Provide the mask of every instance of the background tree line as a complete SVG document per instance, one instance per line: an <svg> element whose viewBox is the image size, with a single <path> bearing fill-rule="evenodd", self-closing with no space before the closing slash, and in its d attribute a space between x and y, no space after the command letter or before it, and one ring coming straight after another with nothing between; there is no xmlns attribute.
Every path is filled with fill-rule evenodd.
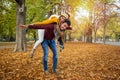
<svg viewBox="0 0 120 80"><path fill-rule="evenodd" d="M104 39L105 42L105 38L111 38L114 40L119 41L120 29L120 5L116 4L119 3L120 3L120 1L114 0L85 0L87 1L79 0L73 0L75 1L69 0L32 0L27 0L25 1L26 7L26 21L25 23L27 24L38 21L41 21L49 17L53 12L58 14L61 12L61 8L65 9L69 7L70 5L71 9L71 18L73 30L71 31L67 31L66 33L66 37L68 40L72 40L76 38L76 39L84 41L91 42L93 39L95 43L98 38L103 39ZM0 41L15 41L16 37L16 30L15 32L16 26L16 1L12 0L1 0L0 3ZM28 40L32 40L37 39L37 32L34 30L29 30L26 36ZM82 9L81 12L79 9L81 8L87 11L90 14L87 16L82 16L76 19L75 20L76 12L82 13ZM58 4L62 7L58 8L60 10L55 10L55 5ZM65 4L62 4L63 3ZM68 7L65 7L66 6Z"/></svg>

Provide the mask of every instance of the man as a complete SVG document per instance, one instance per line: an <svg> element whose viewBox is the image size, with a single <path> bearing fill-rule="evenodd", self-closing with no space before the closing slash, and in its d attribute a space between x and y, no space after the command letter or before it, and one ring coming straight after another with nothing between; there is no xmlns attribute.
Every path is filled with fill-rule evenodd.
<svg viewBox="0 0 120 80"><path fill-rule="evenodd" d="M30 29L45 29L44 38L44 39L41 45L42 45L43 51L44 53L43 58L43 62L44 70L45 74L48 74L48 68L47 64L48 56L48 48L49 46L53 53L53 72L57 73L58 72L57 69L58 55L56 44L55 39L54 41L55 36L54 33L54 29L57 31L61 38L62 37L63 37L64 34L60 32L60 31L56 24L47 24L45 25L40 25L42 26L34 25L30 25L26 26L24 25L20 25L20 27L26 28L26 27ZM60 28L62 30L67 30L65 29L69 27L67 26L71 26L69 25L71 24L69 20L66 19L61 25Z"/></svg>

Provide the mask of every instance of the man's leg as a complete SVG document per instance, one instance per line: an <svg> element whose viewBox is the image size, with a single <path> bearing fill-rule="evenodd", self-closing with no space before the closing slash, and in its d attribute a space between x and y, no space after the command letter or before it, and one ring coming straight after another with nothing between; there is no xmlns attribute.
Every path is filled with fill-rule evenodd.
<svg viewBox="0 0 120 80"><path fill-rule="evenodd" d="M53 53L53 71L55 72L57 68L58 59L58 55L57 48L55 40L51 40L50 44L49 45L49 46Z"/></svg>
<svg viewBox="0 0 120 80"><path fill-rule="evenodd" d="M47 40L43 40L43 42L41 43L43 50L44 53L43 58L43 63L45 73L47 71L48 71L47 63L48 57L48 41Z"/></svg>

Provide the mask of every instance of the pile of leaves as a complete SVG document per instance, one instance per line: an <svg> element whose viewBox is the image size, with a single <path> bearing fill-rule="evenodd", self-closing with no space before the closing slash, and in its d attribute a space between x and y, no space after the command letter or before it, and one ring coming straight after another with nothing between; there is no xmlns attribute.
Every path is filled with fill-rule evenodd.
<svg viewBox="0 0 120 80"><path fill-rule="evenodd" d="M38 47L33 58L29 58L29 54L33 46L29 47L27 52L21 52L13 53L13 49L11 48L1 49L0 52L0 80L8 80L6 79L13 80L120 80L120 46L115 46L99 44L95 44L76 42L67 42L65 45L65 49L61 52L59 52L59 56L58 63L58 69L60 72L60 74L58 74L52 73L52 53L49 49L48 64L48 66L50 74L46 75L44 73L43 69L42 60L43 52L41 46ZM59 47L58 46L58 51L59 51Z"/></svg>

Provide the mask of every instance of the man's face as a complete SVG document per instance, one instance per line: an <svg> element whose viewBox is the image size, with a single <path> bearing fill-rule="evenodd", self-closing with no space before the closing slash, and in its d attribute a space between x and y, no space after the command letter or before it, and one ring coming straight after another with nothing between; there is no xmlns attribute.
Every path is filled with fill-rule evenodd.
<svg viewBox="0 0 120 80"><path fill-rule="evenodd" d="M69 27L67 23L65 23L65 22L61 24L60 27L61 30L66 30L67 27Z"/></svg>
<svg viewBox="0 0 120 80"><path fill-rule="evenodd" d="M62 23L64 22L66 18L64 16L60 16L59 18L59 22Z"/></svg>

